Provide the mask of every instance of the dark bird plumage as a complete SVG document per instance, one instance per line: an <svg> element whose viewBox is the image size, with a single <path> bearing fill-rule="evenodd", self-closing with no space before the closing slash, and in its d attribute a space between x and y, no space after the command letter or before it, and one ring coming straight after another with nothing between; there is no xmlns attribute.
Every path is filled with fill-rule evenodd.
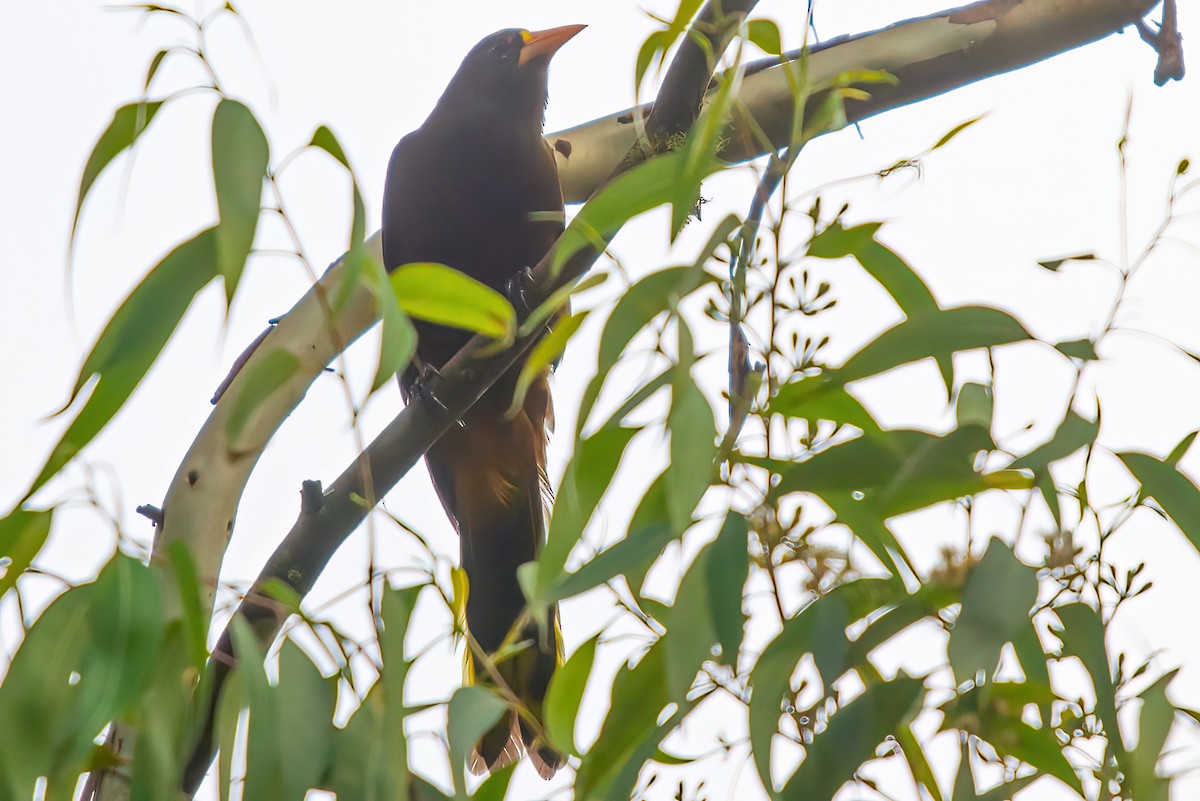
<svg viewBox="0 0 1200 801"><path fill-rule="evenodd" d="M489 35L469 52L424 125L401 140L392 153L385 187L382 228L384 261L389 270L412 261L442 262L500 291L545 255L563 229L563 203L554 155L542 137L548 63L554 52L584 26L567 26L534 33L513 29ZM545 537L546 442L553 421L547 371L534 382L516 416L507 416L521 364L517 363L425 455L428 468L443 506L460 535L461 561L469 582L466 610L467 628L484 650L496 652L525 607L517 578L517 566L534 559ZM518 633L527 646L498 664L498 671L522 702L540 721L547 686L559 658L556 626L542 636L531 623ZM479 741L471 766L476 773L514 761L526 748L538 772L548 779L563 763L563 757L515 715L508 715ZM441 368L471 337L466 331L417 322L419 338L415 363L401 378L402 393L409 400L423 368ZM476 678L486 682L482 664L473 664Z"/></svg>

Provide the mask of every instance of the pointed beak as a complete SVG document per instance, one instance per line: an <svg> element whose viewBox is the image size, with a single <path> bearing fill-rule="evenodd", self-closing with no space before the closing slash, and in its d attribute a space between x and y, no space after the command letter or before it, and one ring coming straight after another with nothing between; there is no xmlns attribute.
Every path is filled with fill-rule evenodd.
<svg viewBox="0 0 1200 801"><path fill-rule="evenodd" d="M522 66L533 60L544 57L548 60L560 47L584 29L587 25L569 25L530 33L525 40L518 59L518 64Z"/></svg>

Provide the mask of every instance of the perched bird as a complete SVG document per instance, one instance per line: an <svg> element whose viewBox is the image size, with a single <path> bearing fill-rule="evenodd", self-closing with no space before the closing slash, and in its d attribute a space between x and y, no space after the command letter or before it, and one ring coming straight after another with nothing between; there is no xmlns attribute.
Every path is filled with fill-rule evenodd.
<svg viewBox="0 0 1200 801"><path fill-rule="evenodd" d="M537 32L509 29L487 36L470 51L424 124L399 142L391 156L384 193L382 231L384 260L388 270L416 261L444 263L520 301L522 276L546 254L563 229L563 202L554 155L542 136L549 61L555 52L585 26L571 25ZM517 415L507 415L521 365L519 361L426 453L426 463L443 506L460 535L461 561L469 582L466 610L467 629L489 654L500 648L526 604L517 579L517 566L535 559L545 537L546 448L552 413L547 371L532 384ZM545 634L529 623L515 637L526 646L498 663L498 671L520 701L540 721L547 686L560 657L556 624ZM539 774L548 779L562 764L564 758L516 713L506 716L477 743L471 766L475 773L507 764L527 751ZM443 366L471 337L466 331L419 322L415 363L400 377L406 402L418 391L423 372ZM488 680L475 659L469 664L477 680Z"/></svg>

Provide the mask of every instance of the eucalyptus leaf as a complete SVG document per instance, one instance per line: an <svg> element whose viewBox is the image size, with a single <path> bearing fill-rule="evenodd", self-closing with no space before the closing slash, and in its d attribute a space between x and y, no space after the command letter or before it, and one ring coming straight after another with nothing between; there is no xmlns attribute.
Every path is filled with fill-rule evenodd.
<svg viewBox="0 0 1200 801"><path fill-rule="evenodd" d="M45 543L49 535L54 510L36 511L17 508L0 520L0 567L4 571L0 576L0 598L17 584L16 582L30 565Z"/></svg>
<svg viewBox="0 0 1200 801"><path fill-rule="evenodd" d="M507 710L506 704L496 694L482 686L475 685L459 688L453 695L448 706L448 734L452 772L456 798L466 798L463 772L468 757L479 738L496 724Z"/></svg>
<svg viewBox="0 0 1200 801"><path fill-rule="evenodd" d="M808 254L816 258L833 259L852 257L877 281L886 289L891 297L910 319L938 311L938 307L931 292L918 275L903 259L876 239L881 223L869 223L849 228L844 227L837 219L813 238L809 245Z"/></svg>
<svg viewBox="0 0 1200 801"><path fill-rule="evenodd" d="M1121 766L1128 766L1128 757L1117 715L1116 694L1111 667L1105 642L1106 630L1100 616L1092 609L1080 601L1055 608L1055 612L1062 623L1062 629L1054 632L1063 641L1065 653L1078 657L1091 679L1094 688L1096 713L1103 725L1108 742L1109 751Z"/></svg>
<svg viewBox="0 0 1200 801"><path fill-rule="evenodd" d="M641 429L611 424L603 427L578 443L557 490L548 530L547 544L542 549L537 562L537 599L544 601L553 585L562 577L569 554L579 541L587 524L595 512L614 478L629 442Z"/></svg>
<svg viewBox="0 0 1200 801"><path fill-rule="evenodd" d="M417 262L399 266L390 273L390 281L399 306L410 316L433 323L464 329L510 343L515 334L516 314L508 300L499 292L457 270L442 264Z"/></svg>
<svg viewBox="0 0 1200 801"><path fill-rule="evenodd" d="M72 245L84 202L95 181L111 161L124 150L132 146L145 131L163 105L163 101L147 101L120 106L115 112L112 119L93 147L85 166L77 196L70 237ZM153 74L153 70L147 80L147 86ZM161 61L161 57L156 55L156 61Z"/></svg>
<svg viewBox="0 0 1200 801"><path fill-rule="evenodd" d="M809 801L832 799L839 788L852 778L862 765L873 758L875 748L889 736L910 722L920 710L922 683L918 680L902 676L890 682L874 684L835 713L827 726L806 749L805 760L785 785L780 795L781 799L803 799Z"/></svg>
<svg viewBox="0 0 1200 801"><path fill-rule="evenodd" d="M279 387L297 373L301 366L298 358L290 351L272 348L242 369L247 373L238 384L236 391L227 394L230 411L226 420L226 434L231 441L238 442L252 417Z"/></svg>
<svg viewBox="0 0 1200 801"><path fill-rule="evenodd" d="M970 573L963 592L962 609L951 632L948 649L950 664L959 683L973 679L981 671L990 676L998 666L1003 645L1014 641L1028 629L1031 610L1037 599L1038 583L1034 571L1017 560L1012 550L999 539L992 539L983 557Z"/></svg>
<svg viewBox="0 0 1200 801"><path fill-rule="evenodd" d="M672 402L667 418L667 426L670 433L670 469L665 472L667 505L672 526L681 532L691 524L693 511L713 478L714 468L713 463L717 453L715 422L712 410L691 374L691 369L695 362L692 337L686 322L681 318L677 320L679 361L672 370Z"/></svg>
<svg viewBox="0 0 1200 801"><path fill-rule="evenodd" d="M584 642L555 672L550 681L544 705L546 728L551 740L566 753L577 756L579 752L574 736L576 720L585 689L593 668L599 634Z"/></svg>
<svg viewBox="0 0 1200 801"><path fill-rule="evenodd" d="M212 164L219 219L216 229L216 256L217 272L225 278L226 300L231 302L253 244L260 210L263 180L269 163L269 150L266 138L252 111L240 102L226 98L219 103L214 112L212 127Z"/></svg>
<svg viewBox="0 0 1200 801"><path fill-rule="evenodd" d="M274 797L303 801L308 790L318 786L327 769L333 753L333 715L336 697L336 686L323 677L305 653L290 639L285 639L279 655L279 681L276 692L279 733L280 794Z"/></svg>
<svg viewBox="0 0 1200 801"><path fill-rule="evenodd" d="M134 705L157 673L165 635L161 589L150 569L128 557L119 554L108 563L94 582L70 589L54 600L30 627L12 659L0 687L0 721L21 721L21 726L0 726L0 796L15 798L30 798L38 776L79 776L93 752L93 741L106 725Z"/></svg>
<svg viewBox="0 0 1200 801"><path fill-rule="evenodd" d="M1143 496L1152 496L1159 504L1193 546L1200 551L1200 488L1185 474L1175 466L1145 454L1128 452L1116 454L1141 484Z"/></svg>
<svg viewBox="0 0 1200 801"><path fill-rule="evenodd" d="M86 402L55 446L42 469L26 493L27 498L42 486L94 438L120 410L156 360L197 293L215 276L215 231L208 228L174 249L145 277L123 302L103 331L82 366L71 394L72 402L92 377L100 376Z"/></svg>

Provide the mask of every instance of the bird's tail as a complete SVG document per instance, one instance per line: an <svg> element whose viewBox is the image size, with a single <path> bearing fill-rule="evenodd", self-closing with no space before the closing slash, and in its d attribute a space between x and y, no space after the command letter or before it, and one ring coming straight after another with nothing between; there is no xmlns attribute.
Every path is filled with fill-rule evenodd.
<svg viewBox="0 0 1200 801"><path fill-rule="evenodd" d="M522 410L513 418L490 406L486 395L468 415L463 427L449 430L427 454L428 466L444 505L458 526L461 548L461 562L468 580L466 619L468 630L485 653L496 655L494 671L536 721L543 720L542 707L551 677L559 662L560 649L556 609L544 634L530 621L510 641L509 634L525 609L525 599L517 579L518 566L535 559L545 535L545 450L549 408L548 388L537 381ZM469 767L477 773L506 765L527 752L539 774L549 779L565 760L518 712L510 710L478 743ZM480 659L468 659L468 676L482 684L496 684ZM502 648L515 642L519 648Z"/></svg>

